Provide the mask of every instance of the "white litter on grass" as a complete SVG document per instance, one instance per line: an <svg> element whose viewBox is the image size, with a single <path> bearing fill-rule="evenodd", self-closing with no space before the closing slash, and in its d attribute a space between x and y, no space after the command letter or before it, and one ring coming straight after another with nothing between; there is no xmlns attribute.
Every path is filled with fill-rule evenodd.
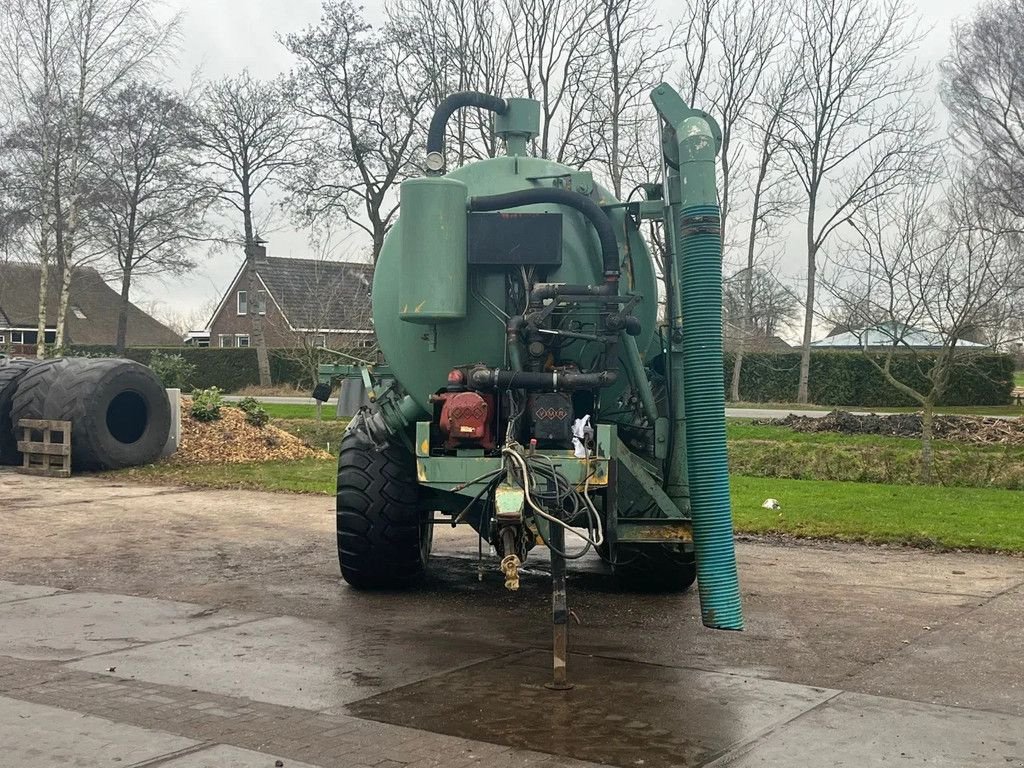
<svg viewBox="0 0 1024 768"><path fill-rule="evenodd" d="M779 501L773 498L766 499L761 506L766 509L776 510L781 508L781 505Z"/></svg>

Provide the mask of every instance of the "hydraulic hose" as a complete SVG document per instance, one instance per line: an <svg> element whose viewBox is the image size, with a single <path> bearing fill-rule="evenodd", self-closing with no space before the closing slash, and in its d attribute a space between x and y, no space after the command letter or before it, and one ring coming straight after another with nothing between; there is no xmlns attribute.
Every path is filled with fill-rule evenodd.
<svg viewBox="0 0 1024 768"><path fill-rule="evenodd" d="M504 99L485 93L473 91L465 91L452 94L441 101L435 110L429 127L426 146L427 154L427 169L438 174L444 168L444 141L447 123L452 114L459 109L467 107L479 107L502 115L508 110L508 104Z"/></svg>
<svg viewBox="0 0 1024 768"><path fill-rule="evenodd" d="M557 204L573 208L585 216L596 229L602 252L602 261L605 279L609 283L617 283L620 274L618 245L611 220L602 208L590 198L580 193L570 190L551 187L537 187L497 195L469 198L469 211L493 211L535 204Z"/></svg>

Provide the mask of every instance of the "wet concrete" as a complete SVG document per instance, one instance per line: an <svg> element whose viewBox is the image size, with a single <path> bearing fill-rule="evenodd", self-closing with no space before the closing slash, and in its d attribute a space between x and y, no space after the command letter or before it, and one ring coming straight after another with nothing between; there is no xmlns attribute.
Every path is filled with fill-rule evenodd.
<svg viewBox="0 0 1024 768"><path fill-rule="evenodd" d="M19 768L54 768L58 766L77 766L81 768L118 765L129 766L195 746L197 742L169 734L122 724L53 707L39 705L0 696L0 753L4 765Z"/></svg>
<svg viewBox="0 0 1024 768"><path fill-rule="evenodd" d="M165 764L191 768L210 744L229 744L243 768L274 755L315 766L389 764L448 767L452 744L489 765L569 765L573 758L623 766L774 765L1024 765L1024 654L1019 623L1024 605L1024 558L776 541L744 541L738 547L748 631L722 634L700 627L696 595L623 595L592 558L570 572L572 692L559 695L544 689L550 641L549 586L543 558L531 558L519 593L507 593L495 569L477 580L475 538L461 530L438 529L431 575L422 587L409 593L357 593L340 582L335 558L330 498L132 486L95 479L41 480L0 473L0 693L66 705L33 679L103 686L112 702L143 687L152 716L84 695L66 700L68 708L161 729L204 745Z"/></svg>
<svg viewBox="0 0 1024 768"><path fill-rule="evenodd" d="M542 685L550 677L551 659L547 653L536 651L517 654L443 675L349 705L350 714L475 739L483 737L513 746L527 747L610 765L635 765L639 759L650 768L704 765L738 744L788 721L837 695L837 691L734 675L652 665L574 654L570 656L573 690L553 693Z"/></svg>

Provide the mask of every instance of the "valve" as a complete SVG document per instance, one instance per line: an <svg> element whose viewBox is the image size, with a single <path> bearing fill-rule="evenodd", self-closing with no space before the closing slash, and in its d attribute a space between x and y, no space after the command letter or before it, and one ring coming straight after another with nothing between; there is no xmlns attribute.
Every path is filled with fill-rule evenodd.
<svg viewBox="0 0 1024 768"><path fill-rule="evenodd" d="M505 588L511 591L517 591L520 586L519 569L522 563L516 554L510 554L501 559L500 568L505 576Z"/></svg>

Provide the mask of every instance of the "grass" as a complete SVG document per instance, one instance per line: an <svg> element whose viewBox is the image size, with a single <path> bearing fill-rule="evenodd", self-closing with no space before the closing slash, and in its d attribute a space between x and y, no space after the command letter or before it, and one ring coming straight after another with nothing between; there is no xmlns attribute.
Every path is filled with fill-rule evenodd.
<svg viewBox="0 0 1024 768"><path fill-rule="evenodd" d="M834 539L870 543L891 543L927 547L991 551L1024 552L1024 527L1021 523L1024 493L996 489L905 486L733 476L732 485L736 532L754 534L783 534L797 537ZM246 489L329 495L334 493L335 465L333 460L312 459L294 462L183 467L164 464L119 471L113 475L145 482L228 489ZM781 510L764 509L761 505L766 498L776 498L781 504Z"/></svg>
<svg viewBox="0 0 1024 768"><path fill-rule="evenodd" d="M1024 387L1024 371L1017 371L1014 375L1014 379L1015 387Z"/></svg>
<svg viewBox="0 0 1024 768"><path fill-rule="evenodd" d="M187 466L160 463L113 472L105 475L146 482L208 488L243 489L297 493L334 494L336 466L334 459L304 459L296 461L285 461L237 464L210 464Z"/></svg>
<svg viewBox="0 0 1024 768"><path fill-rule="evenodd" d="M337 454L340 440L344 431L348 424L348 420L324 420L320 422L308 419L274 419L271 424L297 436L309 445L318 448Z"/></svg>
<svg viewBox="0 0 1024 768"><path fill-rule="evenodd" d="M272 419L307 420L316 420L316 404L289 404L260 402ZM321 409L321 421L336 421L336 410L334 405L324 405Z"/></svg>
<svg viewBox="0 0 1024 768"><path fill-rule="evenodd" d="M1021 492L996 489L894 486L877 484L734 477L732 482L735 523L738 532L761 534L777 533L800 537L827 538L870 543L892 543L945 548L1024 552L1024 527L1021 523L1024 496ZM776 498L782 506L779 510L764 509L761 505L766 498Z"/></svg>

